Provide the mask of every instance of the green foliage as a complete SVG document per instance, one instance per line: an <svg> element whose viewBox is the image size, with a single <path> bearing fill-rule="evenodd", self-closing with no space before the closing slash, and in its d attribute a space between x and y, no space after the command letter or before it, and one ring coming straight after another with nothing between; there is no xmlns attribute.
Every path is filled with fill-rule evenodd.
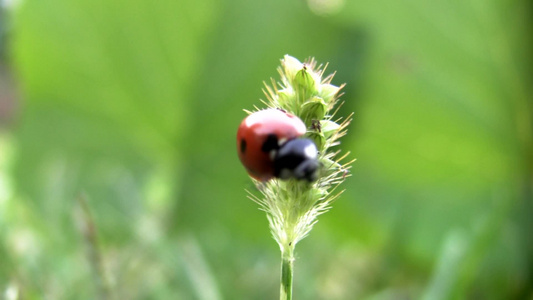
<svg viewBox="0 0 533 300"><path fill-rule="evenodd" d="M26 0L13 11L8 54L22 93L21 108L11 129L1 129L0 148L0 295L17 290L21 299L94 299L99 296L120 299L276 299L278 283L278 258L263 215L242 191L249 179L237 160L234 137L244 107L251 107L261 96L261 82L271 75L285 53L330 62L328 69L337 70L333 85L347 84L339 117L355 112L349 135L342 139L342 149L357 159L342 195L311 236L300 244L298 254L307 264L296 265L295 294L301 299L395 299L401 297L435 299L523 299L531 296L533 283L533 204L532 47L530 1L389 1L328 1L331 15L316 15L318 1L178 1ZM84 193L91 218L80 212L79 198ZM93 219L97 243L84 230ZM101 253L101 265L90 257L93 252ZM98 285L99 280L108 280L110 292Z"/></svg>

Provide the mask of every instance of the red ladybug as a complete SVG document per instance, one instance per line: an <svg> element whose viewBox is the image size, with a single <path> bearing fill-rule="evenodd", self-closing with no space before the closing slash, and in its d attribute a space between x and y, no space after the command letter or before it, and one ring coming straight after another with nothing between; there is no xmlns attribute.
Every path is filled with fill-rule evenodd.
<svg viewBox="0 0 533 300"><path fill-rule="evenodd" d="M306 131L306 126L298 117L277 109L266 109L251 114L242 121L237 132L237 148L239 157L251 177L261 181L266 181L274 177L285 179L294 178L312 181L316 180L316 171L318 167L316 146L310 139L300 138Z"/></svg>

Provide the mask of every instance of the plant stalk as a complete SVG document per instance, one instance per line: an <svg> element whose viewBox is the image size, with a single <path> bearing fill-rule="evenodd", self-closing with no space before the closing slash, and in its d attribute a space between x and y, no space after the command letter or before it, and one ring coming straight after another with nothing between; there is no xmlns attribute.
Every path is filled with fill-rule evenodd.
<svg viewBox="0 0 533 300"><path fill-rule="evenodd" d="M293 273L294 259L293 253L293 249L291 248L282 252L281 276L280 296L280 300L292 300Z"/></svg>

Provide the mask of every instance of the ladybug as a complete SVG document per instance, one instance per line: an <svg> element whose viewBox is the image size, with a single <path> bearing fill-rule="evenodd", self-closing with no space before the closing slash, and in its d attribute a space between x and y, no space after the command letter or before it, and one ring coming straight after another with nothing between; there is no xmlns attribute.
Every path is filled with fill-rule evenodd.
<svg viewBox="0 0 533 300"><path fill-rule="evenodd" d="M241 122L237 134L237 149L239 158L251 177L261 181L266 181L272 178L288 179L293 178L311 181L316 180L316 172L318 168L318 163L317 159L318 153L316 146L310 139L301 138L306 132L306 126L298 117L278 109L266 109L252 113Z"/></svg>

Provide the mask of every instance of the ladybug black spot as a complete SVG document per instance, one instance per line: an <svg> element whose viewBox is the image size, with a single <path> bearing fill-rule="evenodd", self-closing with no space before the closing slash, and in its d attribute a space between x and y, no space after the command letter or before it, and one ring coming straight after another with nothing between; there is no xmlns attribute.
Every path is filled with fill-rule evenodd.
<svg viewBox="0 0 533 300"><path fill-rule="evenodd" d="M244 154L246 150L247 144L245 139L242 139L240 145L240 149L241 153L243 153Z"/></svg>
<svg viewBox="0 0 533 300"><path fill-rule="evenodd" d="M269 134L264 142L262 146L261 151L266 152L270 152L271 150L275 150L279 147L278 144L278 139L276 135L274 134Z"/></svg>

